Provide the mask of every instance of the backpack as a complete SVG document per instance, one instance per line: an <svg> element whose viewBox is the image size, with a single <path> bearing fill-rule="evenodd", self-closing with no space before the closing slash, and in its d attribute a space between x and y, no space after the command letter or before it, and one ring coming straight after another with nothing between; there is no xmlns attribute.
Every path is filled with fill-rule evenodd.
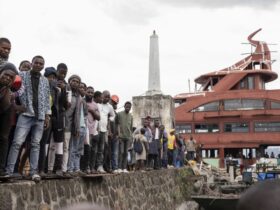
<svg viewBox="0 0 280 210"><path fill-rule="evenodd" d="M135 139L133 146L134 151L139 154L141 154L143 150L143 147L141 141L139 139Z"/></svg>

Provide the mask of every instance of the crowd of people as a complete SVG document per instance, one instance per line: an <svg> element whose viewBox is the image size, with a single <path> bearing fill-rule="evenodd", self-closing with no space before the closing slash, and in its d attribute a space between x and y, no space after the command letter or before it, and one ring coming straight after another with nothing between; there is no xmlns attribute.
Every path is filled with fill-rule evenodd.
<svg viewBox="0 0 280 210"><path fill-rule="evenodd" d="M113 95L107 90L101 92L96 90L91 86L83 82L79 75L70 75L67 81L68 67L63 63L58 64L56 68L52 67L45 67L45 61L43 57L38 55L33 57L31 61L24 60L20 63L18 68L8 60L11 49L11 42L6 38L0 38L0 177L11 177L17 175L28 175L34 180L40 180L42 176L55 174L59 176L68 177L99 173L127 173L131 170L144 170L183 166L185 158L185 152L187 147L189 159L194 159L196 141L192 137L186 143L182 135L177 135L174 129L167 132L159 120L153 120L148 115L138 129L133 127L133 117L130 112L132 107L131 101L125 102L123 111L117 112L119 100L118 95ZM29 168L27 174L23 168Z"/></svg>

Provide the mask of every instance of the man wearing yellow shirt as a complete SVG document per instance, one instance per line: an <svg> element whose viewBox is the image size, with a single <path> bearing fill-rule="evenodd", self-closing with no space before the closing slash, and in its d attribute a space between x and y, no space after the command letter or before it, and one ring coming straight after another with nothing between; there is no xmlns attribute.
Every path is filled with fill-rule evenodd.
<svg viewBox="0 0 280 210"><path fill-rule="evenodd" d="M175 166L175 162L174 153L176 148L174 147L176 147L175 143L176 139L175 133L175 129L171 129L168 136L168 144L167 142L168 150L168 165L169 167L173 165L174 166Z"/></svg>

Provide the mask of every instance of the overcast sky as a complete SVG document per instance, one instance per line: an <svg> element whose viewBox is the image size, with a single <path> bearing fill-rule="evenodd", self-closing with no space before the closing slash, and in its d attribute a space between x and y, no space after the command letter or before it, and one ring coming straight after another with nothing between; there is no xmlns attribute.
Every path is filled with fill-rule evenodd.
<svg viewBox="0 0 280 210"><path fill-rule="evenodd" d="M159 37L161 80L162 92L173 96L179 93L188 92L188 77L191 81L191 88L194 89L193 80L200 75L208 72L222 69L231 65L243 58L242 53L250 52L250 46L240 44L247 41L247 36L252 32L262 27L263 29L254 39L278 44L270 47L271 50L279 51L280 37L280 4L278 0L125 0L24 0L0 0L0 37L8 37L12 43L12 51L10 57L10 61L18 65L21 60L30 59L35 55L40 54L46 59L46 66L52 66L56 67L58 63L65 62L69 68L69 74L78 73L86 83L101 91L108 89L111 93L119 95L121 104L135 96L140 95L147 91L148 80L149 37L155 29ZM274 71L280 74L280 52L271 55L277 61L273 66ZM279 79L269 84L268 88L279 88Z"/></svg>

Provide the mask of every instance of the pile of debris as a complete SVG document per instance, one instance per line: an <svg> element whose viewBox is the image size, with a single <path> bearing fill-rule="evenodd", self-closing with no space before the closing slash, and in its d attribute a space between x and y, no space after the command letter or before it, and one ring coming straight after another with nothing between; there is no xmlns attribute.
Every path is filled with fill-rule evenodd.
<svg viewBox="0 0 280 210"><path fill-rule="evenodd" d="M248 188L246 185L238 183L239 182L231 182L231 178L229 173L227 173L227 170L222 168L217 168L206 163L202 161L202 162L197 164L196 161L188 161L188 165L190 166L193 171L194 175L199 175L204 177L204 179L200 180L195 183L194 184L194 190L196 194L214 196L233 197Z"/></svg>

